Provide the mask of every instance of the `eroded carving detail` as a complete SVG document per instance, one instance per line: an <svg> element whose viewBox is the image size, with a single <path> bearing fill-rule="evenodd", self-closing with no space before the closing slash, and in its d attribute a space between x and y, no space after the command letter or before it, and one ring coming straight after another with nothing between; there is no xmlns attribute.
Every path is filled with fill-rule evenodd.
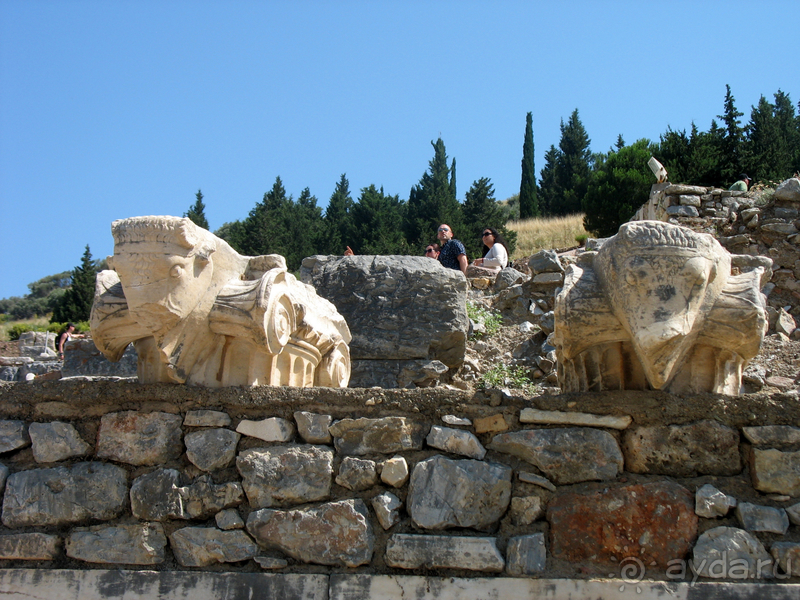
<svg viewBox="0 0 800 600"><path fill-rule="evenodd" d="M580 263L568 267L563 288L556 298L555 342L559 359L559 381L564 391L590 391L632 389L656 389L674 392L711 392L733 395L739 394L742 370L760 347L766 321L764 296L760 293L761 268L735 276L731 276L731 255L710 235L696 233L689 229L657 221L628 222L595 253L586 253Z"/></svg>
<svg viewBox="0 0 800 600"><path fill-rule="evenodd" d="M278 255L250 257L240 255L224 241L185 218L149 216L117 220L111 225L115 243L114 256L108 259L111 269L98 274L91 324L94 343L111 361L118 361L128 344L134 343L139 357L138 376L142 383L162 382L183 383L207 387L269 385L347 387L350 373L349 348L351 336L345 320L330 302L318 296L312 287L297 281L286 269L285 259Z"/></svg>

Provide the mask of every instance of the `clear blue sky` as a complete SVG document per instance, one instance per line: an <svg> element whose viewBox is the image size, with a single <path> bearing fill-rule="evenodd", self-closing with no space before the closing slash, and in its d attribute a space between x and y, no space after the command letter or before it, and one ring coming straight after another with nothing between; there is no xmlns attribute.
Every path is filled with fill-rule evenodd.
<svg viewBox="0 0 800 600"><path fill-rule="evenodd" d="M3 252L0 274L0 298L26 294L28 282L77 266L87 243L96 259L114 252L109 226L114 219L142 215L183 215L202 188L212 231L225 222L245 218L279 175L294 198L307 186L324 209L340 175L346 173L355 199L360 189L373 183L404 199L426 169L433 153L430 142L441 136L456 163L459 199L478 178L491 177L499 200L518 192L526 112L533 114L537 175L546 149L559 141L559 123L577 107L594 151L607 151L621 132L627 144L644 137L655 140L668 128L689 129L693 120L704 131L721 111L727 82L746 121L752 105L782 88L796 104L800 95L798 1L577 2L363 1L0 0L0 236Z"/></svg>

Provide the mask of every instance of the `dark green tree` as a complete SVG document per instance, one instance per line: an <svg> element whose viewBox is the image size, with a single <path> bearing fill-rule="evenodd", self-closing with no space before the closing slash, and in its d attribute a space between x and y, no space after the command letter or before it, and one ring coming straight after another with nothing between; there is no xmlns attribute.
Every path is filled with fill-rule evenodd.
<svg viewBox="0 0 800 600"><path fill-rule="evenodd" d="M283 245L277 252L286 258L288 268L292 271L298 270L304 258L318 253L324 237L325 225L322 216L322 211L317 205L317 199L310 192L309 188L305 188L301 193L296 202L290 202L283 214L283 228L287 235L283 239Z"/></svg>
<svg viewBox="0 0 800 600"><path fill-rule="evenodd" d="M537 195L535 175L534 152L534 144L532 124L532 113L528 112L526 118L526 124L523 148L523 154L521 167L522 171L519 196L520 210L520 218L523 219L539 216L540 212ZM471 222L468 218L466 222Z"/></svg>
<svg viewBox="0 0 800 600"><path fill-rule="evenodd" d="M448 223L458 235L463 223L461 207L455 196L455 180L447 163L447 157L444 143L440 137L436 142L431 142L434 149L434 156L429 163L429 169L423 175L418 184L411 188L407 208L407 216L405 226L406 238L412 248L429 242L439 224Z"/></svg>
<svg viewBox="0 0 800 600"><path fill-rule="evenodd" d="M591 161L590 140L586 131L580 120L577 107L571 115L567 123L561 122L561 137L556 165L556 180L560 189L560 196L553 199L550 208L551 213L558 215L574 214L580 212L582 201L586 194L591 175Z"/></svg>
<svg viewBox="0 0 800 600"><path fill-rule="evenodd" d="M455 199L457 199L456 180L456 160L457 159L453 158L451 164L449 185L450 183L450 196Z"/></svg>
<svg viewBox="0 0 800 600"><path fill-rule="evenodd" d="M754 179L763 181L777 179L784 173L789 170L791 161L785 139L780 135L779 128L774 112L775 107L762 94L757 107L752 107L750 121L746 127L747 139L744 145L743 155L748 167L749 173Z"/></svg>
<svg viewBox="0 0 800 600"><path fill-rule="evenodd" d="M324 217L326 234L321 250L328 254L341 254L348 245L352 247L354 232L352 209L354 204L349 188L349 182L344 174L342 174L329 201Z"/></svg>
<svg viewBox="0 0 800 600"><path fill-rule="evenodd" d="M685 183L689 183L687 174L689 170L690 142L685 130L677 131L673 130L668 126L667 131L660 136L660 140L654 156L659 160L665 168L671 181Z"/></svg>
<svg viewBox="0 0 800 600"><path fill-rule="evenodd" d="M506 229L506 223L505 212L495 200L493 186L489 178L484 177L474 182L466 194L465 201L463 207L466 228L459 238L465 245L469 259L483 257L481 233L487 227L495 228L506 240L509 246L509 251L513 252L516 245L516 232Z"/></svg>
<svg viewBox="0 0 800 600"><path fill-rule="evenodd" d="M623 147L619 151L610 153L602 165L594 171L593 176L583 203L585 229L603 237L614 235L621 224L629 220L636 210L647 201L654 179L647 163L656 147L646 139L641 139L630 146Z"/></svg>
<svg viewBox="0 0 800 600"><path fill-rule="evenodd" d="M224 240L235 250L240 253L247 254L244 250L246 235L246 228L242 221L237 220L232 222L226 222L214 232L216 236Z"/></svg>
<svg viewBox="0 0 800 600"><path fill-rule="evenodd" d="M87 245L80 264L71 273L71 284L55 307L50 322L62 323L69 322L88 321L89 319L94 298L96 277L97 272L91 254L89 245Z"/></svg>
<svg viewBox="0 0 800 600"><path fill-rule="evenodd" d="M725 131L719 127L716 120L712 119L711 126L708 132L700 132L693 122L689 142L689 157L685 183L689 183L695 185L720 187L724 186L726 180L722 173L723 166L725 162L722 146L724 142Z"/></svg>
<svg viewBox="0 0 800 600"><path fill-rule="evenodd" d="M209 231L209 225L204 213L205 205L203 202L203 194L199 188L196 197L196 201L183 216L189 218L193 223Z"/></svg>
<svg viewBox="0 0 800 600"><path fill-rule="evenodd" d="M359 199L352 208L353 221L355 233L351 247L356 254L409 254L410 249L403 235L403 224L406 206L397 195L391 196L385 194L383 188L377 189L374 184L362 189Z"/></svg>
<svg viewBox="0 0 800 600"><path fill-rule="evenodd" d="M619 150L625 146L624 138L623 137L621 133L620 133L615 144L615 150Z"/></svg>
<svg viewBox="0 0 800 600"><path fill-rule="evenodd" d="M545 154L545 164L540 173L538 192L538 198L541 211L543 215L553 215L553 209L561 195L560 187L556 177L556 172L559 155L558 149L552 144Z"/></svg>
<svg viewBox="0 0 800 600"><path fill-rule="evenodd" d="M291 207L292 201L287 195L281 180L278 175L271 190L264 194L262 201L253 208L244 222L244 234L239 251L244 254L252 256L274 253L279 253L289 242L290 234L284 229L284 224Z"/></svg>
<svg viewBox="0 0 800 600"><path fill-rule="evenodd" d="M735 181L742 170L741 151L741 144L743 140L743 132L739 118L744 115L735 108L735 100L731 92L730 86L726 84L726 92L724 104L724 114L717 117L724 123L724 134L722 146L723 163L720 174L723 180Z"/></svg>

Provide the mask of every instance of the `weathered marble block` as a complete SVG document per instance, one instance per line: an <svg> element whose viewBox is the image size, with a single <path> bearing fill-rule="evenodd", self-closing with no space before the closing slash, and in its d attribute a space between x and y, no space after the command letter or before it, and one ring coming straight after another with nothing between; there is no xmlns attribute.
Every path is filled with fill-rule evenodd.
<svg viewBox="0 0 800 600"><path fill-rule="evenodd" d="M502 572L505 562L497 547L496 538L430 535L396 534L390 537L386 545L385 561L388 566L407 569L430 568L446 568L465 569L473 571L496 573Z"/></svg>
<svg viewBox="0 0 800 600"><path fill-rule="evenodd" d="M334 439L334 444L337 452L347 455L361 455L375 453L382 453L386 454L410 450L421 450L427 431L427 426L404 417L385 417L375 419L370 418L344 419L335 422L330 426L329 430Z"/></svg>
<svg viewBox="0 0 800 600"><path fill-rule="evenodd" d="M258 547L243 530L223 531L215 528L197 527L186 527L175 531L169 536L171 547L179 564L186 567L203 567L218 563L238 562L251 559L258 554Z"/></svg>
<svg viewBox="0 0 800 600"><path fill-rule="evenodd" d="M133 410L102 415L98 434L97 457L134 465L154 465L163 464L180 457L183 451L182 432L181 427L183 419L178 415L162 412L140 413Z"/></svg>
<svg viewBox="0 0 800 600"><path fill-rule="evenodd" d="M77 528L72 531L66 541L66 553L69 557L92 563L150 565L158 564L164 562L167 539L161 524L145 524L112 526L95 526L88 528Z"/></svg>

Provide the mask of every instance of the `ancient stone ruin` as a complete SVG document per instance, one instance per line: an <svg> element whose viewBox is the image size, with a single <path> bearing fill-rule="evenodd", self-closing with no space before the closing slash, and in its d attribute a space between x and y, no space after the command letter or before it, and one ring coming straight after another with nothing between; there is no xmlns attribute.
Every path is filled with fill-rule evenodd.
<svg viewBox="0 0 800 600"><path fill-rule="evenodd" d="M641 390L651 389L682 393L710 392L734 395L739 393L743 368L757 354L766 325L765 300L760 292L763 267L735 276L731 274L731 257L712 236L693 232L689 229L657 221L623 223L617 235L607 240L598 251L584 253L580 262L567 268L563 290L556 297L554 338L558 357L560 383L564 391Z"/></svg>
<svg viewBox="0 0 800 600"><path fill-rule="evenodd" d="M117 220L111 225L116 247L108 265L113 269L99 273L91 319L92 336L98 349L113 362L119 360L131 342L138 353L138 376L141 383L184 383L208 387L272 385L347 387L350 374L349 342L351 338L347 324L332 305L287 272L284 258L277 255L250 257L239 255L224 241L184 218L147 216Z"/></svg>

